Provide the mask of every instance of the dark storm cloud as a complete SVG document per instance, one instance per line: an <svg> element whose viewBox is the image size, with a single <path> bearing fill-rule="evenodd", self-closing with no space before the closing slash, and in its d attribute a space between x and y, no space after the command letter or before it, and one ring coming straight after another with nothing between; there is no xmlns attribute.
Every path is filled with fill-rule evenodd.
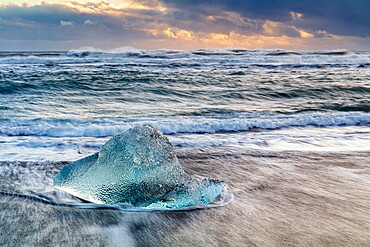
<svg viewBox="0 0 370 247"><path fill-rule="evenodd" d="M368 38L360 38L370 36L370 0L320 0L264 0L203 0L129 0L126 5L118 6L107 2L65 1L58 4L45 3L31 6L0 5L0 49L55 49L64 50L81 46L116 47L128 45L141 46L146 48L157 47L165 48L171 42L171 47L214 47L219 45L223 47L231 46L266 47L284 47L304 45L311 43L316 47L322 46L322 42L326 39L326 47L331 47L353 42L354 37L343 36L358 36L354 39L361 39L361 47L368 47Z"/></svg>
<svg viewBox="0 0 370 247"><path fill-rule="evenodd" d="M31 6L12 6L0 7L0 38L4 40L16 40L25 41L30 40L63 41L73 41L80 40L81 45L85 46L91 44L92 40L96 41L107 42L107 37L113 41L125 43L139 39L157 38L151 36L147 31L158 29L159 31L158 39L166 37L161 33L161 29L165 29L169 27L175 27L196 32L215 32L228 33L231 29L236 30L240 27L230 21L228 16L210 22L202 12L180 11L177 10L165 12L160 12L154 8L160 4L158 1L148 0L145 4L153 9L108 9L111 8L103 2L99 3L88 3L82 4L77 2L73 2L73 7L59 4L46 4ZM84 12L79 11L80 8L87 8L91 10L99 10L96 13ZM243 28L244 34L247 29ZM99 12L103 7L104 11ZM108 13L111 10L114 14Z"/></svg>
<svg viewBox="0 0 370 247"><path fill-rule="evenodd" d="M122 18L118 18L107 14L93 13L84 13L67 6L54 4L54 5L43 4L29 7L25 6L8 6L0 8L0 43L3 43L0 49L8 49L5 47L16 47L13 49L27 49L27 45L38 41L36 49L43 49L43 45L53 47L58 47L57 49L63 50L78 46L96 46L103 42L109 44L120 41L123 46L133 40L145 38L148 34L135 30L129 30L123 26Z"/></svg>
<svg viewBox="0 0 370 247"><path fill-rule="evenodd" d="M75 20L81 16L75 11L72 11L64 7L58 6L39 5L37 6L29 7L11 6L0 9L0 16L2 19L13 20L20 20L29 21L34 23L38 23L54 25L59 25L60 19L71 19Z"/></svg>
<svg viewBox="0 0 370 247"><path fill-rule="evenodd" d="M308 28L314 30L323 30L338 35L370 36L370 0L275 0L207 0L203 1L193 0L161 0L166 4L180 10L205 14L210 15L226 10L236 12L246 18L277 21L285 23L292 23L290 12L298 12L304 15L303 19L294 23L297 27Z"/></svg>
<svg viewBox="0 0 370 247"><path fill-rule="evenodd" d="M61 20L69 21L73 22L77 24L83 24L85 20L92 19L98 21L102 24L110 24L114 23L109 16L102 15L90 13L82 13L72 8L66 6L58 5L45 5L38 5L29 7L13 6L6 7L0 8L0 18L4 20L15 21L20 21L46 26L59 26Z"/></svg>

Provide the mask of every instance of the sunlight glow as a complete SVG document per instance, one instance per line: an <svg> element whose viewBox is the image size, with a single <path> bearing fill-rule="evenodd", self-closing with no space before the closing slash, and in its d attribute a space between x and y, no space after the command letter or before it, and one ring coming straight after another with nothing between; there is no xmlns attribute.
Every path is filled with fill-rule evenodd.
<svg viewBox="0 0 370 247"><path fill-rule="evenodd" d="M0 0L0 7L4 8L18 6L20 15L13 17L15 9L11 8L6 9L10 13L4 18L0 18L0 29L9 31L9 35L14 33L14 28L37 29L44 36L38 35L40 39L48 43L53 31L56 40L60 39L58 29L63 28L63 40L84 44L89 43L92 47L96 44L113 47L120 44L147 47L167 46L176 48L223 47L272 48L286 48L291 49L298 48L323 47L325 41L325 46L343 48L343 44L356 42L365 45L368 38L351 37L332 34L332 30L319 29L301 24L313 17L300 12L288 11L284 12L284 17L289 20L276 21L276 19L251 18L235 11L209 9L205 15L200 15L193 18L191 12L183 13L181 9L161 0L53 0ZM52 16L55 10L58 17ZM23 39L28 40L32 33ZM85 40L77 41L84 36ZM90 40L86 37L95 37ZM15 43L9 40L11 45ZM181 14L185 15L178 19Z"/></svg>

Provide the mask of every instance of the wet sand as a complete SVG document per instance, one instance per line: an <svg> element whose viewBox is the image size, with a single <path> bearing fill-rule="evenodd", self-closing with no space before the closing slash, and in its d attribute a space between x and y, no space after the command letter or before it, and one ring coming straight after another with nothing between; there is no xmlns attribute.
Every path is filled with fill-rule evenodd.
<svg viewBox="0 0 370 247"><path fill-rule="evenodd" d="M182 148L177 150L180 162L187 172L195 176L213 177L225 181L235 196L233 202L225 207L185 212L130 213L111 210L90 210L52 206L17 197L0 195L0 246L370 246L370 152L337 153L291 152L278 152L232 149L208 149L198 150ZM0 162L0 191L24 193L27 189L50 193L52 178L64 163L44 163Z"/></svg>

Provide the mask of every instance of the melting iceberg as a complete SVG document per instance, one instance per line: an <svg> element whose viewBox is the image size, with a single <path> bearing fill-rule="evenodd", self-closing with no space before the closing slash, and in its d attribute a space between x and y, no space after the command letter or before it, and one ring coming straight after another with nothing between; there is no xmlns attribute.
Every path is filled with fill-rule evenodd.
<svg viewBox="0 0 370 247"><path fill-rule="evenodd" d="M54 185L71 194L88 201L100 204L130 204L136 207L153 209L168 208L175 209L197 205L206 205L219 198L226 187L223 182L213 179L207 178L200 181L187 175L179 163L174 151L174 147L164 135L150 126L141 126L130 129L125 132L110 139L99 152L74 162L64 167L54 179Z"/></svg>

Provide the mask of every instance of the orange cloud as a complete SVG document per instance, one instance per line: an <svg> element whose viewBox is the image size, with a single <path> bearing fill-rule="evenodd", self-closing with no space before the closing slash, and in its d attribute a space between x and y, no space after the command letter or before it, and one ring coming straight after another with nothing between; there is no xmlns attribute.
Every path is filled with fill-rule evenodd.
<svg viewBox="0 0 370 247"><path fill-rule="evenodd" d="M194 32L173 27L167 27L161 30L154 29L146 30L152 36L161 38L161 43L170 47L177 46L184 49L207 48L243 47L253 49L257 47L262 48L273 48L277 46L282 47L287 47L293 44L298 45L302 43L300 38L293 38L285 36L248 35L242 34L233 31L228 33L217 33L213 32L209 33L199 32Z"/></svg>
<svg viewBox="0 0 370 247"><path fill-rule="evenodd" d="M192 40L194 37L193 32L187 30L176 28L170 27L163 31L163 32L168 38L175 39L188 40Z"/></svg>
<svg viewBox="0 0 370 247"><path fill-rule="evenodd" d="M301 38L313 38L314 36L314 35L310 33L303 30L299 30L297 29L299 33Z"/></svg>
<svg viewBox="0 0 370 247"><path fill-rule="evenodd" d="M280 29L283 25L281 23L268 20L265 22L262 27L265 34L272 35L276 35L280 33Z"/></svg>
<svg viewBox="0 0 370 247"><path fill-rule="evenodd" d="M304 16L302 13L296 12L291 11L290 14L291 18L294 20L302 19Z"/></svg>
<svg viewBox="0 0 370 247"><path fill-rule="evenodd" d="M55 40L62 39L60 43L73 41L77 43L108 46L112 47L116 46L129 45L142 48L169 48L182 49L240 47L252 49L259 48L273 48L298 49L322 46L328 44L328 48L334 48L349 41L349 37L332 35L326 31L303 27L293 20L297 21L307 17L298 12L284 12L290 14L291 20L284 22L275 21L267 19L252 19L232 11L221 11L212 9L205 13L184 13L177 9L173 9L166 6L159 0L146 0L142 1L132 0L123 1L119 0L109 2L89 0L85 1L79 0L75 1L65 1L54 4L47 2L37 6L27 5L15 7L20 9L19 17L13 18L13 11L11 17L0 19L0 24L8 29L8 35L2 36L10 40L12 34L17 34L14 30L24 33L24 40L28 40L34 34L26 26L37 26L39 39L47 42L51 37Z"/></svg>
<svg viewBox="0 0 370 247"><path fill-rule="evenodd" d="M275 36L275 37L271 36L259 35L245 35L234 32L230 32L229 34L220 34L214 33L208 34L203 37L199 39L205 46L224 47L242 47L249 48L253 49L257 47L264 48L271 48L271 44L277 45L283 47L287 46L291 44L292 38L284 36L280 37Z"/></svg>

